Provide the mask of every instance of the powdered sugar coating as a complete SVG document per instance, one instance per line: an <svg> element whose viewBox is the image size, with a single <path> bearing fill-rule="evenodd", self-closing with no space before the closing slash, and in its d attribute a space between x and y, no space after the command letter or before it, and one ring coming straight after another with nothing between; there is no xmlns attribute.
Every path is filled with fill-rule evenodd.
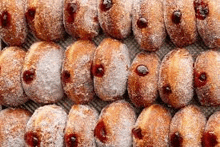
<svg viewBox="0 0 220 147"><path fill-rule="evenodd" d="M132 27L135 37L137 41L140 45L142 49L150 51L155 51L159 49L164 41L166 36L165 28L164 19L163 2L160 0L134 0L132 12ZM137 24L137 23L140 18L145 18L147 22L147 26L144 28L139 28Z"/></svg>
<svg viewBox="0 0 220 147"><path fill-rule="evenodd" d="M137 54L133 61L131 66L129 70L128 83L127 89L128 91L129 96L133 104L138 107L146 107L151 104L154 103L157 97L158 93L158 84L159 74L160 60L158 56L154 53L150 53L142 52L138 54ZM138 66L142 66L146 67L148 73L146 75L142 76L138 75L137 70Z"/></svg>
<svg viewBox="0 0 220 147"><path fill-rule="evenodd" d="M32 32L33 32L36 37L42 40L49 41L57 41L63 38L65 33L65 30L63 24L63 8L64 0L28 0L27 5L26 17L28 14L29 16L28 11L29 9L35 10L35 14L33 20L28 19L28 17L27 16L27 20Z"/></svg>
<svg viewBox="0 0 220 147"><path fill-rule="evenodd" d="M157 104L154 104L144 109L143 110L139 116L133 128L136 129L138 128L141 129L141 133L143 137L142 139L139 139L134 136L134 133L133 136L133 146L138 147L150 146L154 146L167 147L169 143L168 142L169 127L170 125L171 119L171 115L168 110L167 110L163 107Z"/></svg>
<svg viewBox="0 0 220 147"><path fill-rule="evenodd" d="M159 79L158 86L160 95L162 100L169 105L170 105L175 108L179 108L184 106L187 105L192 98L193 96L193 60L192 56L187 49L177 49L173 50L166 55L162 61L159 73ZM169 91L165 92L167 87Z"/></svg>
<svg viewBox="0 0 220 147"><path fill-rule="evenodd" d="M77 134L78 137L76 138L78 143L77 146L78 147L85 147L83 146L91 147L95 147L96 145L94 135L94 129L98 119L98 112L93 108L87 105L73 105L69 113L67 124L65 131L65 137L71 134ZM67 145L67 142L66 143Z"/></svg>
<svg viewBox="0 0 220 147"><path fill-rule="evenodd" d="M62 87L61 78L61 66L62 66L64 50L61 47L54 43L50 42L37 42L32 45L29 50L25 58L25 61L22 72L22 82L25 92L28 96L28 97L36 102L45 104L48 103L52 103L56 102L62 98L64 96ZM32 83L26 83L24 80L25 71L31 71L33 68L35 71L35 78L30 82Z"/></svg>
<svg viewBox="0 0 220 147"><path fill-rule="evenodd" d="M0 57L0 103L1 105L10 106L17 106L25 103L28 99L28 97L26 96L22 87L21 80L21 73L23 65L26 52L20 48L16 47L7 47L1 52Z"/></svg>
<svg viewBox="0 0 220 147"><path fill-rule="evenodd" d="M93 68L97 65L103 65L104 69L104 75L101 77L94 76L94 88L96 93L98 97L105 101L112 101L121 98L125 92L126 88L127 81L130 64L130 59L128 50L125 44L121 43L121 42L114 39L108 38L103 40L96 50L94 57L93 64Z"/></svg>
<svg viewBox="0 0 220 147"><path fill-rule="evenodd" d="M208 51L202 52L197 58L195 64L195 83L199 82L203 82L200 79L201 74L204 73L206 74L206 79L202 85L196 84L196 92L199 100L202 105L211 106L216 105L220 105L220 55L219 51L210 50Z"/></svg>
<svg viewBox="0 0 220 147"><path fill-rule="evenodd" d="M86 39L91 39L98 35L99 31L98 12L97 0L64 0L64 5L63 18L64 26L68 34L69 34L77 38ZM69 4L73 4L76 5L77 9L75 15L73 16L70 15L68 11L68 6ZM73 23L68 21L69 17L75 17L71 19L73 19Z"/></svg>
<svg viewBox="0 0 220 147"><path fill-rule="evenodd" d="M220 46L220 21L219 17L220 9L220 0L203 0L201 1L205 4L207 4L208 11L208 15L205 16L207 17L203 20L197 18L197 25L198 31L206 46L207 46L210 48L219 48ZM194 0L197 1L199 0Z"/></svg>
<svg viewBox="0 0 220 147"><path fill-rule="evenodd" d="M4 13L5 12L9 12L7 13L11 16L7 18L9 19L7 20L11 23L6 25L8 26L7 27L3 27L0 23L0 38L2 38L5 43L12 46L18 46L25 42L25 41L27 34L27 27L25 18L26 4L26 0L1 0L0 5L0 19Z"/></svg>
<svg viewBox="0 0 220 147"><path fill-rule="evenodd" d="M0 112L0 146L3 147L23 147L25 144L24 137L26 125L31 115L28 111L18 108L8 108L1 111Z"/></svg>
<svg viewBox="0 0 220 147"><path fill-rule="evenodd" d="M34 113L28 122L27 125L25 132L27 133L29 132L33 132L37 133L39 138L40 142L39 146L44 147L63 147L64 145L64 130L66 125L67 119L67 115L65 111L60 107L55 105L45 105L47 106L40 107L37 109L36 109ZM26 141L26 146L29 147L29 146Z"/></svg>
<svg viewBox="0 0 220 147"><path fill-rule="evenodd" d="M114 38L121 39L126 38L131 32L131 13L133 0L111 0L111 1L113 4L111 8L107 11L102 11L100 7L101 7L100 5L102 4L104 0L98 0L98 17L100 25L104 32L108 35Z"/></svg>
<svg viewBox="0 0 220 147"><path fill-rule="evenodd" d="M92 61L93 61L94 54L96 47L92 42L84 40L79 40L70 45L65 52L64 63L63 61L62 72L62 78L63 88L65 92L67 95L67 97L74 101L74 103L80 104L84 103L88 103L90 101L94 98L94 94L93 81L91 74ZM65 77L66 72L70 74L69 80L68 77Z"/></svg>
<svg viewBox="0 0 220 147"><path fill-rule="evenodd" d="M193 105L190 105L180 110L176 113L172 119L170 126L170 139L173 134L177 132L183 139L181 146L193 147L197 146L198 147L202 147L202 137L204 130L206 122L206 118L205 116L197 106Z"/></svg>
<svg viewBox="0 0 220 147"><path fill-rule="evenodd" d="M194 43L196 41L197 35L196 20L194 6L193 4L194 0L164 0L164 16L166 28L167 32L170 37L171 41L178 47L182 47L187 46ZM175 11L180 11L180 23L174 23L172 18Z"/></svg>
<svg viewBox="0 0 220 147"><path fill-rule="evenodd" d="M120 101L117 101L108 105L102 110L97 124L101 121L103 121L105 125L107 137L107 142L104 143L99 140L100 139L95 137L97 145L100 147L130 147L132 144L132 137L131 132L132 128L135 123L136 117L134 110L131 105L123 100L118 100Z"/></svg>

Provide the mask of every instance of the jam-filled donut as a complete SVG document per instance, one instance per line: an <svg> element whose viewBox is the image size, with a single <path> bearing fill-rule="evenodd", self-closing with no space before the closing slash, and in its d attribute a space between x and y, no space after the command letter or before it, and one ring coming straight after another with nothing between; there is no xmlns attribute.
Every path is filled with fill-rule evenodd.
<svg viewBox="0 0 220 147"><path fill-rule="evenodd" d="M199 100L202 105L211 106L216 105L220 105L220 59L220 53L219 51L215 51L209 50L211 51L206 51L201 53L197 58L195 62L194 69L195 74L194 78L194 82L196 90L197 95Z"/></svg>
<svg viewBox="0 0 220 147"><path fill-rule="evenodd" d="M220 111L218 111L216 112L210 116L205 127L205 129L203 135L203 146L206 147L214 147L214 146L216 147L220 145L220 140L219 142L220 134L220 129L219 131L220 125Z"/></svg>
<svg viewBox="0 0 220 147"><path fill-rule="evenodd" d="M60 107L55 105L45 105L47 106L40 107L36 110L28 122L26 128L24 137L25 141L25 146L28 147L63 147L64 145L64 132L66 124L67 119L67 115L65 111Z"/></svg>
<svg viewBox="0 0 220 147"><path fill-rule="evenodd" d="M85 105L73 105L69 113L68 118L67 125L65 131L65 143L66 147L85 147L83 146L90 147L96 147L96 145L94 135L94 129L98 119L98 115L97 111L93 108L89 106Z"/></svg>
<svg viewBox="0 0 220 147"><path fill-rule="evenodd" d="M193 4L194 0L165 0L164 5L164 14L166 29L169 36L172 42L178 47L182 47L187 46L194 43L196 41L197 37L196 18Z"/></svg>
<svg viewBox="0 0 220 147"><path fill-rule="evenodd" d="M169 143L168 142L169 128L171 120L171 114L163 107L157 104L154 104L147 108L143 109L143 110L139 116L132 130L133 142L133 146L138 147L149 147L153 146L167 147Z"/></svg>
<svg viewBox="0 0 220 147"><path fill-rule="evenodd" d="M207 46L210 48L219 48L220 46L220 18L219 20L220 14L220 0L194 0L194 7L196 14L197 25L198 31L206 46Z"/></svg>
<svg viewBox="0 0 220 147"><path fill-rule="evenodd" d="M1 0L0 5L0 38L2 38L6 44L13 46L19 46L24 43L27 35L27 27L25 17L26 5L26 1L24 0Z"/></svg>
<svg viewBox="0 0 220 147"><path fill-rule="evenodd" d="M0 101L0 105L11 106L17 106L25 103L28 99L28 98L24 92L21 81L21 73L26 53L25 51L18 47L6 47L0 54Z"/></svg>
<svg viewBox="0 0 220 147"><path fill-rule="evenodd" d="M193 97L193 64L194 62L192 56L189 52L188 50L179 48L174 50L173 50L166 55L162 61L159 73L159 78L158 87L161 99L166 103L171 106L175 108L179 108L184 106L188 104Z"/></svg>
<svg viewBox="0 0 220 147"><path fill-rule="evenodd" d="M98 11L97 0L86 0L88 1L80 0L64 0L64 7L63 16L64 26L68 34L69 34L76 38L87 39L92 39L99 34L99 28L98 15Z"/></svg>
<svg viewBox="0 0 220 147"><path fill-rule="evenodd" d="M84 40L79 40L81 41L77 41L69 46L65 52L64 63L63 62L62 73L62 78L63 88L68 98L70 98L74 103L79 104L87 103L93 99L94 97L93 78L92 80L91 68L96 47L92 42Z"/></svg>
<svg viewBox="0 0 220 147"><path fill-rule="evenodd" d="M58 41L64 37L65 31L63 24L63 6L64 0L28 0L27 3L27 9L25 15L29 26L33 34L38 38L42 40L49 41Z"/></svg>
<svg viewBox="0 0 220 147"><path fill-rule="evenodd" d="M197 147L202 147L202 137L204 130L206 122L206 118L205 116L197 106L191 105L182 109L176 113L172 119L170 126L170 130L169 137L171 147L186 147L190 146Z"/></svg>
<svg viewBox="0 0 220 147"><path fill-rule="evenodd" d="M127 37L131 32L131 16L132 6L133 0L98 0L98 19L101 27L106 34L114 38L119 39L123 39Z"/></svg>
<svg viewBox="0 0 220 147"><path fill-rule="evenodd" d="M102 110L95 128L94 133L97 145L101 147L130 147L132 144L132 133L131 135L132 128L135 123L136 117L134 110L131 105L123 100L120 100L108 105Z"/></svg>
<svg viewBox="0 0 220 147"><path fill-rule="evenodd" d="M62 66L64 50L58 45L54 43L50 42L45 42L41 41L43 42L38 42L33 44L30 48L26 55L21 75L23 87L25 92L29 98L38 103L45 103L43 104L56 102L59 100L64 96L62 87L61 78L61 66Z"/></svg>
<svg viewBox="0 0 220 147"><path fill-rule="evenodd" d="M100 44L96 50L95 53L94 57L92 70L94 78L94 89L98 97L105 101L113 101L122 98L122 97L126 90L127 79L130 65L130 59L128 50L126 45L117 40L109 38L105 38Z"/></svg>
<svg viewBox="0 0 220 147"><path fill-rule="evenodd" d="M161 46L166 36L164 20L164 16L163 1L159 0L134 0L132 12L132 27L135 37L137 41L140 45L142 49L149 51L154 51L158 50Z"/></svg>
<svg viewBox="0 0 220 147"><path fill-rule="evenodd" d="M0 146L3 147L23 147L25 144L24 136L25 132L26 125L31 116L30 112L29 112L26 110L18 108L8 108L1 111L0 112Z"/></svg>
<svg viewBox="0 0 220 147"><path fill-rule="evenodd" d="M158 91L157 92L158 88L157 89L159 74L160 60L158 56L154 53L150 53L142 52L138 54L137 54L129 70L128 83L128 88L127 86L129 96L133 104L138 107L146 107L154 103L157 97Z"/></svg>

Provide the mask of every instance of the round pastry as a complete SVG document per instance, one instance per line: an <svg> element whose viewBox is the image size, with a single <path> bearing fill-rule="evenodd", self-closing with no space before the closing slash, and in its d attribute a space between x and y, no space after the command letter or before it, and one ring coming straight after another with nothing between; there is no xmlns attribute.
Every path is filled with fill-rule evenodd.
<svg viewBox="0 0 220 147"><path fill-rule="evenodd" d="M98 112L93 108L89 106L85 105L73 105L69 113L67 124L65 131L65 141L66 147L96 147L96 145L94 135L94 129L98 119Z"/></svg>
<svg viewBox="0 0 220 147"><path fill-rule="evenodd" d="M194 0L194 7L196 14L197 25L198 31L206 46L207 46L210 48L219 48L220 46L220 18L219 20L220 14L219 16L220 10L220 0Z"/></svg>
<svg viewBox="0 0 220 147"><path fill-rule="evenodd" d="M25 144L24 137L26 125L31 116L30 112L29 112L26 110L18 108L8 108L1 111L0 112L0 146L3 147L23 147Z"/></svg>
<svg viewBox="0 0 220 147"><path fill-rule="evenodd" d="M95 53L94 57L92 70L94 78L94 88L96 93L98 97L105 101L113 101L122 98L122 97L126 90L126 87L128 75L130 64L130 59L128 50L125 44L124 44L117 40L109 38L105 38L100 44L96 50Z"/></svg>
<svg viewBox="0 0 220 147"><path fill-rule="evenodd" d="M128 78L128 88L127 86L129 96L133 104L137 107L146 107L150 105L155 102L158 92L157 84L158 84L159 73L160 61L159 57L154 53L150 53L142 52L138 54L137 54L133 61L133 62L129 70L130 72Z"/></svg>
<svg viewBox="0 0 220 147"><path fill-rule="evenodd" d="M219 142L220 134L220 129L219 131L220 125L220 111L218 111L216 112L210 116L209 121L208 119L207 123L205 127L205 130L203 134L203 146L206 147L212 147L216 146L216 147L220 145L220 140Z"/></svg>
<svg viewBox="0 0 220 147"><path fill-rule="evenodd" d="M87 39L92 39L99 34L99 28L98 15L98 11L97 0L64 0L64 5L63 16L64 26L68 34L69 34L76 38Z"/></svg>
<svg viewBox="0 0 220 147"><path fill-rule="evenodd" d="M27 10L25 15L29 26L33 34L38 38L42 40L49 41L58 41L64 37L65 31L63 24L63 6L64 0L38 0L28 0L27 3Z"/></svg>
<svg viewBox="0 0 220 147"><path fill-rule="evenodd" d="M136 39L139 44L140 44L141 48L150 51L155 51L159 49L165 39L166 35L164 20L163 1L159 0L134 0L132 12L132 28Z"/></svg>
<svg viewBox="0 0 220 147"><path fill-rule="evenodd" d="M169 105L170 105L175 108L179 108L184 106L188 104L192 98L193 96L193 64L194 62L191 54L185 49L175 49L170 52L166 55L162 61L159 73L159 78L158 87L160 95L162 100Z"/></svg>
<svg viewBox="0 0 220 147"><path fill-rule="evenodd" d="M197 95L199 100L202 105L211 106L216 105L220 105L220 59L220 52L218 51L214 51L210 50L202 53L197 57L194 67L195 76L194 81Z"/></svg>
<svg viewBox="0 0 220 147"><path fill-rule="evenodd" d="M169 143L168 144L168 139L169 129L171 118L171 114L163 107L157 104L154 104L147 108L143 109L143 110L139 116L133 129L132 128L133 142L133 146L138 147L154 147L152 146L159 147L167 147Z"/></svg>
<svg viewBox="0 0 220 147"><path fill-rule="evenodd" d="M197 38L197 34L196 21L195 13L193 5L194 0L185 0L181 1L171 0L165 0L164 8L164 12L165 24L167 32L170 37L171 41L178 47L182 47L187 46L194 43L195 42Z"/></svg>
<svg viewBox="0 0 220 147"><path fill-rule="evenodd" d="M94 97L93 78L92 80L91 71L92 63L96 47L92 42L84 40L85 41L81 40L77 41L69 46L65 52L64 63L63 61L62 72L62 78L63 88L68 98L70 98L76 104L82 104L87 103L93 99Z"/></svg>
<svg viewBox="0 0 220 147"><path fill-rule="evenodd" d="M115 102L108 105L102 110L95 128L94 133L97 145L100 147L130 147L132 144L132 137L131 133L133 125L135 124L136 116L134 110L130 104L123 100L120 100Z"/></svg>
<svg viewBox="0 0 220 147"><path fill-rule="evenodd" d="M24 92L21 82L21 73L23 65L26 52L20 48L16 47L6 47L0 54L0 101L0 105L11 106L17 106L25 103L28 99L28 98Z"/></svg>
<svg viewBox="0 0 220 147"><path fill-rule="evenodd" d="M34 101L38 103L45 103L43 104L56 102L59 100L64 96L62 87L61 78L61 66L62 66L64 50L58 45L54 43L50 42L37 42L32 45L26 55L25 60L23 67L21 77L22 75L22 82L24 90L28 97Z"/></svg>
<svg viewBox="0 0 220 147"><path fill-rule="evenodd" d="M64 131L66 124L67 119L67 115L65 111L60 107L55 105L46 105L48 106L39 107L34 113L28 122L26 128L24 137L25 141L25 146L28 147L63 147L64 145Z"/></svg>
<svg viewBox="0 0 220 147"><path fill-rule="evenodd" d="M194 147L202 147L202 137L206 122L206 120L205 116L200 110L197 106L191 105L182 109L176 113L172 119L170 126L170 132L169 136L170 142L171 147L187 147L191 146Z"/></svg>
<svg viewBox="0 0 220 147"><path fill-rule="evenodd" d="M131 16L132 6L133 0L98 0L98 19L101 27L106 34L114 38L121 39L126 38L131 32Z"/></svg>
<svg viewBox="0 0 220 147"><path fill-rule="evenodd" d="M18 46L24 43L27 35L27 27L25 17L26 5L26 1L24 0L1 0L0 7L0 38L2 38L6 44L13 46Z"/></svg>

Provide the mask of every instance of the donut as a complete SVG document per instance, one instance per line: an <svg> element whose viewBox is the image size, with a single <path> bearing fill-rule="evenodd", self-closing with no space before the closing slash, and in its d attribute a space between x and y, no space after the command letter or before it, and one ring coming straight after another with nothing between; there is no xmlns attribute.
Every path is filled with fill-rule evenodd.
<svg viewBox="0 0 220 147"><path fill-rule="evenodd" d="M164 16L163 1L159 0L134 0L133 4L132 15L132 28L135 38L142 49L149 51L154 51L159 50L159 49L162 45L165 39L166 35L166 33L164 21Z"/></svg>
<svg viewBox="0 0 220 147"><path fill-rule="evenodd" d="M64 50L58 45L54 43L41 41L42 42L37 42L32 45L31 46L26 55L23 67L21 74L22 78L22 84L25 92L30 99L38 103L48 104L49 103L54 103L62 99L64 95L62 86L61 77L61 72L63 60Z"/></svg>
<svg viewBox="0 0 220 147"><path fill-rule="evenodd" d="M64 25L66 32L75 38L86 39L92 39L99 34L99 28L98 15L98 11L97 0L86 0L88 1L80 0L64 0L63 19Z"/></svg>
<svg viewBox="0 0 220 147"><path fill-rule="evenodd" d="M130 64L130 59L128 50L126 45L117 40L109 38L105 38L100 44L97 48L95 52L94 57L92 71L94 78L94 89L98 97L105 101L114 101L122 98L124 93L125 93Z"/></svg>
<svg viewBox="0 0 220 147"><path fill-rule="evenodd" d="M19 108L7 108L1 111L0 112L0 146L3 147L22 147L26 144L25 143L24 137L26 125L31 116L31 113L26 110Z"/></svg>
<svg viewBox="0 0 220 147"><path fill-rule="evenodd" d="M94 91L93 80L91 72L91 70L94 54L96 47L91 41L85 40L80 40L75 42L68 47L65 52L64 60L62 68L62 81L64 92L66 93L67 97L71 99L75 104L83 104L87 103L93 99L95 94Z"/></svg>
<svg viewBox="0 0 220 147"><path fill-rule="evenodd" d="M98 119L98 112L93 108L87 105L73 105L69 113L67 123L65 130L65 141L66 147L85 147L83 146L92 147L96 147L96 145L94 135L94 129Z"/></svg>
<svg viewBox="0 0 220 147"><path fill-rule="evenodd" d="M47 106L38 107L40 108L36 109L32 116L27 123L27 125L25 131L24 140L25 138L25 146L28 147L46 147L50 146L63 147L64 145L64 132L66 124L67 119L67 115L65 111L60 107L55 105L45 105Z"/></svg>
<svg viewBox="0 0 220 147"><path fill-rule="evenodd" d="M0 105L11 106L18 106L25 103L29 99L26 95L24 91L22 86L21 75L22 67L23 69L24 60L26 53L24 50L18 47L7 47L3 50L1 51L0 56L0 101Z"/></svg>
<svg viewBox="0 0 220 147"><path fill-rule="evenodd" d="M154 103L157 97L158 93L158 84L159 74L160 60L158 56L154 53L140 52L141 53L137 54L133 61L129 70L128 83L127 89L128 91L129 97L134 105L137 107L146 107Z"/></svg>
<svg viewBox="0 0 220 147"><path fill-rule="evenodd" d="M2 38L5 43L10 46L18 46L22 45L25 41L27 36L27 26L25 17L26 5L26 1L24 0L1 0L0 7L0 38Z"/></svg>
<svg viewBox="0 0 220 147"><path fill-rule="evenodd" d="M132 128L135 123L136 117L134 110L129 103L123 100L119 100L110 104L103 108L99 117L98 121L94 130L94 134L97 145L101 147L128 147L132 146L132 137L131 132Z"/></svg>
<svg viewBox="0 0 220 147"><path fill-rule="evenodd" d="M43 0L45 1L39 0L28 0L27 3L27 9L25 13L26 19L28 23L28 25L31 31L35 36L41 40L48 41L58 41L64 38L65 32L64 26L63 23L63 8L64 0L52 0L54 1L48 0Z"/></svg>
<svg viewBox="0 0 220 147"><path fill-rule="evenodd" d="M166 103L174 108L180 108L186 106L190 101L193 97L193 64L194 62L192 56L189 52L188 50L182 48L178 48L176 49L171 51L163 58L159 72L159 78L158 87L160 95L161 98L164 103Z"/></svg>

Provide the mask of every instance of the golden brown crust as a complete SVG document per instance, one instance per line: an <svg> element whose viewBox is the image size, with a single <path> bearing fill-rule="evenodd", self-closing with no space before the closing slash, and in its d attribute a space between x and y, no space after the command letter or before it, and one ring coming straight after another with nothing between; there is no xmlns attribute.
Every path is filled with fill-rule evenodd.
<svg viewBox="0 0 220 147"><path fill-rule="evenodd" d="M117 40L109 38L107 38L102 41L98 47L95 52L93 63L93 69L92 69L94 77L94 88L96 93L98 97L105 101L113 101L119 99L121 99L126 89L127 80L129 67L130 67L130 59L128 50L125 44L124 44ZM99 75L99 70L100 66L102 67L103 71L103 75Z"/></svg>
<svg viewBox="0 0 220 147"><path fill-rule="evenodd" d="M65 30L63 24L63 12L62 14L63 8L63 0L37 0L28 0L27 5L27 7L26 16L29 27L36 37L42 40L49 41L57 41L63 38L65 33Z"/></svg>
<svg viewBox="0 0 220 147"><path fill-rule="evenodd" d="M210 0L195 0L195 1L198 6L198 12L202 12L206 14L201 17L203 18L197 17L197 25L198 31L206 46L207 46L210 48L219 48L220 46L220 14L219 16L220 10L220 0L214 0L216 1ZM199 13L198 14L199 16Z"/></svg>
<svg viewBox="0 0 220 147"><path fill-rule="evenodd" d="M28 147L38 146L43 147L54 146L58 146L62 147L64 144L64 131L66 124L67 119L67 115L65 111L60 107L55 105L47 105L45 106L37 108L34 113L28 122L27 125L25 132L24 139L25 137L25 146Z"/></svg>
<svg viewBox="0 0 220 147"><path fill-rule="evenodd" d="M92 63L96 47L92 42L84 40L79 40L69 46L66 51L62 68L62 78L63 88L65 92L67 95L67 97L74 101L75 104L80 104L87 103L93 99L94 98L94 94L93 81L91 71Z"/></svg>
<svg viewBox="0 0 220 147"><path fill-rule="evenodd" d="M167 54L162 61L159 74L159 78L158 87L160 95L162 100L169 105L170 105L175 108L179 108L184 106L187 105L192 98L193 96L193 59L191 54L185 49L175 49Z"/></svg>
<svg viewBox="0 0 220 147"><path fill-rule="evenodd" d="M133 145L132 144L132 140L131 131L136 119L136 116L134 110L130 104L123 100L119 100L106 106L102 111L99 117L95 130L95 136L96 142L98 146L113 147L111 146L117 147L124 146L124 147ZM106 139L105 140L101 140L100 136L96 134L98 129L100 129L96 127L98 127L101 121L105 125L99 130L104 130L105 134L104 133Z"/></svg>
<svg viewBox="0 0 220 147"><path fill-rule="evenodd" d="M170 131L169 135L170 143L171 146L179 145L180 146L193 146L202 147L202 137L204 130L206 122L206 120L205 116L198 107L193 105L190 105L186 107L177 112L172 119L170 126Z"/></svg>
<svg viewBox="0 0 220 147"><path fill-rule="evenodd" d="M62 66L64 50L58 45L52 42L45 42L41 41L43 42L37 42L32 45L27 53L21 75L22 79L22 84L25 92L28 96L28 97L36 102L40 103L44 103L44 104L57 102L59 100L64 96L62 87L61 78L61 66Z"/></svg>
<svg viewBox="0 0 220 147"><path fill-rule="evenodd" d="M1 0L0 7L0 38L2 38L6 44L10 45L11 46L15 46L13 45L20 46L23 42L24 44L27 34L27 27L25 18L26 4L26 0Z"/></svg>
<svg viewBox="0 0 220 147"><path fill-rule="evenodd" d="M29 112L26 110L18 108L8 108L1 111L0 112L0 146L3 147L9 147L24 146L25 144L24 137L26 125L28 121L31 116L30 112Z"/></svg>
<svg viewBox="0 0 220 147"><path fill-rule="evenodd" d="M165 0L164 3L164 16L166 28L167 32L170 37L171 41L178 47L182 47L187 46L194 43L196 40L197 36L195 11L193 5L194 0L185 0L181 1L177 0Z"/></svg>
<svg viewBox="0 0 220 147"><path fill-rule="evenodd" d="M75 146L79 147L83 147L86 146L91 147L95 147L96 145L94 136L94 132L95 126L97 122L98 118L98 112L93 108L87 105L73 105L69 113L68 118L67 125L65 129L65 143L67 147L68 147L75 143L78 144ZM75 137L75 141L70 139L72 138L70 137Z"/></svg>
<svg viewBox="0 0 220 147"><path fill-rule="evenodd" d="M159 58L155 53L151 53L141 52L135 58L129 70L128 83L128 88L127 86L129 96L133 104L138 107L146 107L151 104L154 103L157 97L158 91L157 85L159 76L160 59ZM138 72L138 67L146 67L146 75ZM145 71L141 71L144 72L145 72Z"/></svg>
<svg viewBox="0 0 220 147"><path fill-rule="evenodd" d="M104 32L108 35L114 38L121 39L126 38L131 32L131 13L133 0L98 0L98 17L100 25Z"/></svg>
<svg viewBox="0 0 220 147"><path fill-rule="evenodd" d="M75 38L88 39L92 39L99 34L99 28L98 15L98 11L97 0L86 0L88 1L80 0L64 0L64 6L63 15L64 21L63 19L65 30L66 28L67 33L75 37ZM70 10L74 9L73 10L73 11Z"/></svg>
<svg viewBox="0 0 220 147"><path fill-rule="evenodd" d="M166 36L164 20L164 16L163 3L161 0L135 0L133 4L132 15L132 26L135 37L137 41L140 45L142 49L150 51L154 51L158 50L161 46ZM140 20L143 19L142 21Z"/></svg>
<svg viewBox="0 0 220 147"><path fill-rule="evenodd" d="M220 76L219 78L220 72L220 55L219 51L210 50L208 51L202 52L197 58L194 67L195 71L195 79L194 79L196 90L197 95L199 100L202 105L211 106L216 105L220 105Z"/></svg>
<svg viewBox="0 0 220 147"><path fill-rule="evenodd" d="M0 86L1 84L0 91L0 105L11 106L17 106L25 103L28 99L23 90L21 82L21 73L23 66L24 60L26 53L25 51L20 48L16 47L8 47L3 50L0 55Z"/></svg>
<svg viewBox="0 0 220 147"><path fill-rule="evenodd" d="M163 107L157 104L154 104L147 108L143 109L137 120L135 125L134 126L132 131L133 139L133 146L138 147L154 146L167 147L168 145L168 140L169 128L171 120L171 115L169 111ZM138 134L136 133L139 133L139 136L137 136Z"/></svg>

